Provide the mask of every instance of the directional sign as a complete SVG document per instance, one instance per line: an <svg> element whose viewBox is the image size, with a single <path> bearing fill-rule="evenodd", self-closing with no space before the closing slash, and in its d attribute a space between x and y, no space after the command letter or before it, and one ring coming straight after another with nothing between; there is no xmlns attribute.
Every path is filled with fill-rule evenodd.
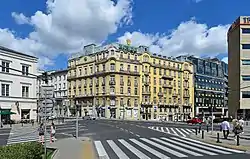
<svg viewBox="0 0 250 159"><path fill-rule="evenodd" d="M40 91L41 95L40 98L46 98L44 97L49 98L53 98L54 96L54 86L42 86L40 87Z"/></svg>

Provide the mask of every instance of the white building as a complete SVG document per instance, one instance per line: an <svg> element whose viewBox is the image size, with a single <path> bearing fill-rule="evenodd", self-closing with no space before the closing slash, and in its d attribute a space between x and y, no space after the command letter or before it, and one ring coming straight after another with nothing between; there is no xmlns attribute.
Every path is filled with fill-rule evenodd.
<svg viewBox="0 0 250 159"><path fill-rule="evenodd" d="M69 116L69 112L68 105L69 103L67 99L67 70L60 70L58 71L51 71L47 72L48 74L48 85L50 86L54 86L54 91L55 89L54 95L56 103L53 114L56 116ZM43 80L42 81L42 76L39 76L38 79L38 86L41 86L45 84ZM39 92L37 93L38 97L39 97Z"/></svg>
<svg viewBox="0 0 250 159"><path fill-rule="evenodd" d="M0 67L0 83L0 107L2 111L10 111L16 113L12 115L3 115L0 117L19 121L22 119L36 119L37 115L37 109L36 88L36 84L37 64L38 60L36 57L24 54L4 47L0 47Z"/></svg>

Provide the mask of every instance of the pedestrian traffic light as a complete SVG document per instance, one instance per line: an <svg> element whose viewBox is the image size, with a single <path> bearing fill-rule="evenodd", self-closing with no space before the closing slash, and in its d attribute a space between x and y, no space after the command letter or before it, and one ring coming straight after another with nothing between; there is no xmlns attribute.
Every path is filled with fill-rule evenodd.
<svg viewBox="0 0 250 159"><path fill-rule="evenodd" d="M41 75L43 75L43 79L45 82L45 84L48 84L48 76L47 72L45 72Z"/></svg>

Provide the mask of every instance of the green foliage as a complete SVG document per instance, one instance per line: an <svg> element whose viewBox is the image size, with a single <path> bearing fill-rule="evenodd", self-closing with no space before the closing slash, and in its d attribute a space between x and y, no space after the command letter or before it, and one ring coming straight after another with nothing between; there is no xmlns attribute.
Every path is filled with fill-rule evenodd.
<svg viewBox="0 0 250 159"><path fill-rule="evenodd" d="M0 159L42 159L43 151L44 153L43 145L37 142L29 142L25 143L22 143L14 144L6 146L4 146L0 147Z"/></svg>

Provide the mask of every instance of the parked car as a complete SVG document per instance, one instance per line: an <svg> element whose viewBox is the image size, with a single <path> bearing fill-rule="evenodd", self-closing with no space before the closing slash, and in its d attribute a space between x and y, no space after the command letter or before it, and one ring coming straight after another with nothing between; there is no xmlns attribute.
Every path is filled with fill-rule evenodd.
<svg viewBox="0 0 250 159"><path fill-rule="evenodd" d="M97 119L93 116L89 115L85 116L83 116L82 119L89 120L93 120Z"/></svg>
<svg viewBox="0 0 250 159"><path fill-rule="evenodd" d="M187 121L188 124L200 124L204 122L200 119L198 118L194 118Z"/></svg>

